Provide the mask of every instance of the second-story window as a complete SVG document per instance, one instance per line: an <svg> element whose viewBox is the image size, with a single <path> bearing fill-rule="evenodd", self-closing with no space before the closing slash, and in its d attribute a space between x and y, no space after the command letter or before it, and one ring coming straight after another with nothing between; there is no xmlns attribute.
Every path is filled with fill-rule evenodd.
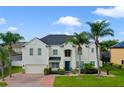
<svg viewBox="0 0 124 93"><path fill-rule="evenodd" d="M65 57L70 57L71 55L71 50L65 50Z"/></svg>
<svg viewBox="0 0 124 93"><path fill-rule="evenodd" d="M58 55L58 50L57 49L53 49L53 55Z"/></svg>
<svg viewBox="0 0 124 93"><path fill-rule="evenodd" d="M94 53L94 48L93 49L92 47L91 52Z"/></svg>
<svg viewBox="0 0 124 93"><path fill-rule="evenodd" d="M41 48L38 48L38 54L40 57L41 53Z"/></svg>
<svg viewBox="0 0 124 93"><path fill-rule="evenodd" d="M33 56L33 48L30 48L29 51L29 55L32 56Z"/></svg>

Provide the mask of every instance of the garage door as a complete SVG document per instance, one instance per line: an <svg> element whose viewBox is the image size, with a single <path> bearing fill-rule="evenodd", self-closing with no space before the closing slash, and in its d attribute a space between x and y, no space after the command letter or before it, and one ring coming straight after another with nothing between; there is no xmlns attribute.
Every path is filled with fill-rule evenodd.
<svg viewBox="0 0 124 93"><path fill-rule="evenodd" d="M44 68L47 66L43 65L25 65L25 69L26 73L39 73L43 74L44 72Z"/></svg>

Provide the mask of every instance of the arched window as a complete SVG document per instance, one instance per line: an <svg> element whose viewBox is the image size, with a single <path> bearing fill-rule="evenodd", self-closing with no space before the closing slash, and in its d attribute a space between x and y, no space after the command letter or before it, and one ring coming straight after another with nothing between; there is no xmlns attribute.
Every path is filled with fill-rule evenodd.
<svg viewBox="0 0 124 93"><path fill-rule="evenodd" d="M69 50L65 50L65 57L71 57L71 50L67 49Z"/></svg>

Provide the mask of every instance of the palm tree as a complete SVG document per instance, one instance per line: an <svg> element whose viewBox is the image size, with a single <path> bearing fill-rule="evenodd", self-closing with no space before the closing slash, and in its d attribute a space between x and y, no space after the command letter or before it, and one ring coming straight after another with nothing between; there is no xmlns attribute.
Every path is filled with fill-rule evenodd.
<svg viewBox="0 0 124 93"><path fill-rule="evenodd" d="M81 32L83 33L74 33L73 37L68 39L67 42L67 43L70 42L77 46L78 53L79 57L79 70L78 75L80 78L80 69L81 65L80 67L81 61L81 53L82 49L81 45L82 45L89 42L89 40L87 36L86 37L86 32Z"/></svg>
<svg viewBox="0 0 124 93"><path fill-rule="evenodd" d="M0 33L0 38L3 42L4 44L8 46L9 54L9 58L12 63L12 50L13 52L12 44L14 44L19 41L25 38L19 35L21 34L16 33L8 32L6 33ZM10 64L10 68L11 66L10 73L10 77L12 77L12 70L11 72L12 68L11 63Z"/></svg>
<svg viewBox="0 0 124 93"><path fill-rule="evenodd" d="M3 48L0 48L0 61L1 69L2 77L2 81L4 81L4 74L5 64L6 66L9 62L8 56L8 52L7 49Z"/></svg>
<svg viewBox="0 0 124 93"><path fill-rule="evenodd" d="M110 23L105 20L100 21L92 22L87 22L87 23L90 27L91 32L86 34L88 35L90 39L94 40L96 47L96 51L97 61L98 73L98 77L100 77L100 62L99 64L100 60L99 45L99 39L102 37L110 36L114 36L114 34L113 30L109 27L110 25Z"/></svg>

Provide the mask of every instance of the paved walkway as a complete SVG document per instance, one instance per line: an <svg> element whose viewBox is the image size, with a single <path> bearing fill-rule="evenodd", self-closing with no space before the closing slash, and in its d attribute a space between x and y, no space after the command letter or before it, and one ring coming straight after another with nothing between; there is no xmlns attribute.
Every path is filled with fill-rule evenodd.
<svg viewBox="0 0 124 93"><path fill-rule="evenodd" d="M107 75L106 72L103 71L102 70L100 74L103 76L114 77L116 76L112 74Z"/></svg>
<svg viewBox="0 0 124 93"><path fill-rule="evenodd" d="M54 82L55 76L53 75L46 75L42 78L41 87L52 87Z"/></svg>

